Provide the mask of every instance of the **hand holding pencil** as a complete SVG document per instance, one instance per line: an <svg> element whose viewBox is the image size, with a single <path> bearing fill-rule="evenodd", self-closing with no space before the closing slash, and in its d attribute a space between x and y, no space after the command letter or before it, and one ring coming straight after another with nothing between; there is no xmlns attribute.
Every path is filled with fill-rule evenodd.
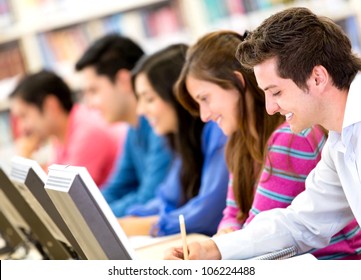
<svg viewBox="0 0 361 280"><path fill-rule="evenodd" d="M209 238L204 241L200 242L195 242L187 243L187 236L184 217L183 215L179 215L179 219L181 235L182 239L182 247L176 247L170 248L166 250L164 259L169 260L190 260L188 259L197 260L221 260L221 255L214 241Z"/></svg>

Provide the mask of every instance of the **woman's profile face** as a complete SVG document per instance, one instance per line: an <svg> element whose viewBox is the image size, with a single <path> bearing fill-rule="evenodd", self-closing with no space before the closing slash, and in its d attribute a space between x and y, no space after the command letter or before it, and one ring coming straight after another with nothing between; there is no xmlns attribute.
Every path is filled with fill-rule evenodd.
<svg viewBox="0 0 361 280"><path fill-rule="evenodd" d="M137 111L138 115L144 115L147 119L152 127L155 133L159 135L164 135L168 133L177 133L178 122L176 112L173 106L169 103L163 100L153 88L147 77L144 73L141 73L136 76L135 81L135 91L138 98Z"/></svg>
<svg viewBox="0 0 361 280"><path fill-rule="evenodd" d="M203 122L215 121L222 130L224 134L229 136L237 130L237 116L239 96L238 90L234 89L225 89L214 83L207 81L195 78L189 75L186 80L186 87L192 98L199 104L200 112L200 116Z"/></svg>

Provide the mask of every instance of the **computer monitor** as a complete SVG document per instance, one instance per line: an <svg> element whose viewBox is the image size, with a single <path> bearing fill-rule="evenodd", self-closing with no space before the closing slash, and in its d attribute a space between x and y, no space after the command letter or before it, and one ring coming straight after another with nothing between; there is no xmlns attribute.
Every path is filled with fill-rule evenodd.
<svg viewBox="0 0 361 280"><path fill-rule="evenodd" d="M48 177L45 185L45 189L82 248L88 259L97 260L105 259L116 260L126 260L135 259L135 252L128 239L118 222L112 211L85 167L81 167L60 165L51 165L49 168Z"/></svg>
<svg viewBox="0 0 361 280"><path fill-rule="evenodd" d="M20 190L21 186L16 186L16 183L9 179L5 173L0 167L0 188L4 196L1 200L7 201L12 209L14 213L18 213L14 217L14 226L18 226L19 231L22 231L27 238L27 240L32 242L42 255L44 259L70 259L73 257L66 248L54 237L49 228L39 216L36 209L36 206L30 205L26 199L23 196ZM2 209L3 213L7 214L6 210Z"/></svg>
<svg viewBox="0 0 361 280"><path fill-rule="evenodd" d="M3 214L9 221L15 227L27 237L30 233L31 229L27 222L24 219L17 209L8 198L6 194L3 190L3 186L9 181L8 177L5 174L0 167L0 210ZM6 178L6 182L5 180L4 178Z"/></svg>
<svg viewBox="0 0 361 280"><path fill-rule="evenodd" d="M4 254L16 250L16 248L25 243L26 239L24 235L13 225L6 215L5 216L2 210L0 210L0 234L1 238L5 241L4 248L3 246L0 250L1 254Z"/></svg>
<svg viewBox="0 0 361 280"><path fill-rule="evenodd" d="M74 259L86 259L85 255L74 236L56 208L54 204L45 190L44 187L47 176L41 167L36 161L16 156L12 158L11 165L10 178L14 181L16 181L24 196L30 204L36 207L38 215L43 218L43 219L55 238L64 245L71 254Z"/></svg>

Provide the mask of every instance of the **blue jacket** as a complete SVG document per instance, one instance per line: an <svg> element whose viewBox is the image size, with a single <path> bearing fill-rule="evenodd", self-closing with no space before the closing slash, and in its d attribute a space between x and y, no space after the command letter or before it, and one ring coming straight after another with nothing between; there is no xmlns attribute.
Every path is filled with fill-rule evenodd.
<svg viewBox="0 0 361 280"><path fill-rule="evenodd" d="M215 123L209 121L204 127L202 137L202 148L204 159L199 194L180 207L179 208L180 190L181 190L179 172L180 174L181 161L177 157L173 162L171 169L159 190L156 197L145 205L131 206L126 214L140 216L159 215L159 221L156 227L158 236L173 234L180 232L178 215L183 214L185 219L187 233L200 233L208 235L212 235L216 233L217 227L222 217L222 212L226 205L226 199L228 179L228 170L226 166L224 152L224 146L226 142L226 138L222 132Z"/></svg>
<svg viewBox="0 0 361 280"><path fill-rule="evenodd" d="M114 213L117 217L121 217L125 215L128 207L135 204L143 204L147 202L155 196L157 190L164 178L168 173L172 158L172 154L166 143L165 139L156 135L145 118L140 116L138 126L129 128L125 142L122 155L117 162L114 170L110 178L102 189L102 193Z"/></svg>

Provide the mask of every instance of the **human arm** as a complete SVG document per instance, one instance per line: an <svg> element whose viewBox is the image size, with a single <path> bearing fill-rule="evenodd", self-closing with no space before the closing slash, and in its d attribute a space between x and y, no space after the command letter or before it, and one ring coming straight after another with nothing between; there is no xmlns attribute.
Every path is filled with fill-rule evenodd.
<svg viewBox="0 0 361 280"><path fill-rule="evenodd" d="M230 174L229 178L227 195L226 202L226 206L223 211L223 216L221 221L218 226L217 233L217 235L225 234L231 232L232 232L241 228L241 223L237 220L237 216L239 209L237 205L234 197L233 186L233 176Z"/></svg>
<svg viewBox="0 0 361 280"><path fill-rule="evenodd" d="M118 221L126 235L128 236L139 235L148 235L151 230L153 226L158 220L158 216L153 216L140 217L132 216L126 216L122 218L118 219Z"/></svg>
<svg viewBox="0 0 361 280"><path fill-rule="evenodd" d="M148 145L146 149L143 147L139 147L135 144L138 139L127 139L124 151L124 155L120 167L117 172L116 179L104 188L103 193L106 200L110 202L110 205L117 218L128 214L128 208L137 205L143 205L152 198L163 179L166 175L172 158L170 152L166 146L164 139L159 137L152 132L147 134Z"/></svg>
<svg viewBox="0 0 361 280"><path fill-rule="evenodd" d="M128 134L123 148L123 152L118 158L114 169L110 177L107 181L102 188L102 193L105 199L109 204L116 215L121 209L118 210L117 203L124 195L132 191L138 184L138 180L135 168L135 164L133 161L131 149L132 149L132 143L133 133L130 129L129 134Z"/></svg>
<svg viewBox="0 0 361 280"><path fill-rule="evenodd" d="M245 224L247 224L260 212L275 208L285 208L290 204L294 197L305 189L304 181L311 170L315 167L321 156L321 151L326 139L323 131L317 126L304 131L299 134L294 134L290 129L289 124L284 124L273 132L268 142L268 149L265 164L260 176L258 187L256 189L253 203ZM243 224L237 220L237 216L239 209L235 201L232 184L233 179L231 175L227 196L227 206L223 212L223 217L218 229L218 234L227 233L241 228Z"/></svg>
<svg viewBox="0 0 361 280"><path fill-rule="evenodd" d="M308 174L314 169L321 157L322 148L326 141L326 137L320 127L316 127L308 129L299 134L294 134L291 130L288 124L284 124L273 132L268 142L268 150L265 163L256 189L252 206L245 224L246 225L260 212L276 208L286 208L298 194L302 192L305 188L305 181Z"/></svg>
<svg viewBox="0 0 361 280"><path fill-rule="evenodd" d="M188 245L189 255L190 259L247 259L292 246L298 247L298 253L302 253L316 247L323 247L327 245L331 237L353 219L353 215L345 197L341 186L335 173L331 174L326 163L323 162L318 164L315 170L311 172L307 179L307 189L295 198L289 207L281 209L278 208L263 212L257 215L248 226L243 229L224 235L213 237L212 240L214 244L210 241L206 241L195 244L191 243ZM165 254L165 259L183 259L182 248L169 248Z"/></svg>
<svg viewBox="0 0 361 280"><path fill-rule="evenodd" d="M31 158L34 152L36 152L39 148L42 142L39 136L34 133L33 134L20 136L16 139L15 144L16 154L22 157L29 158Z"/></svg>
<svg viewBox="0 0 361 280"><path fill-rule="evenodd" d="M183 205L178 208L176 203L169 198L173 196L175 192L179 192L179 186L177 191L174 186L176 179L169 181L168 186L163 188L164 211L159 214L159 220L158 225L159 230L158 235L167 235L180 232L179 225L178 216L183 213L188 233L201 233L207 235L213 235L216 231L219 222L222 216L222 211L225 205L228 177L228 170L225 162L224 153L224 148L225 138L222 133L221 135L217 126L217 130L211 130L209 135L212 142L205 150L204 162L202 172L201 185L198 195L194 197Z"/></svg>
<svg viewBox="0 0 361 280"><path fill-rule="evenodd" d="M328 244L331 237L353 219L353 215L346 198L335 168L329 154L328 148L325 144L322 154L322 159L313 171L308 175L306 182L306 190L297 196L289 207L282 209L278 208L263 212L257 215L248 226L241 230L223 236L215 237L213 239L221 253L223 259L245 259L256 256L291 246L297 246L299 253L305 252L313 248L319 248L324 247Z"/></svg>

